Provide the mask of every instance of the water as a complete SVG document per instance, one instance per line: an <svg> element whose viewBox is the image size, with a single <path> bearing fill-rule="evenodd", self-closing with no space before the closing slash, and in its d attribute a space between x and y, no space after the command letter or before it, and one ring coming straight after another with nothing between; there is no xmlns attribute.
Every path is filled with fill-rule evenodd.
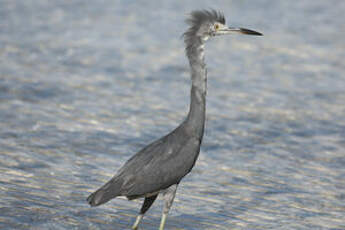
<svg viewBox="0 0 345 230"><path fill-rule="evenodd" d="M228 24L250 28L264 33L264 37L231 36L213 39L205 46L209 77L206 132L200 157L193 171L182 182L167 222L166 229L345 229L345 103L344 24L345 1L179 1L80 1L24 1L2 0L0 6L0 229L129 229L140 207L141 201L128 202L124 199L116 199L98 208L90 208L85 201L87 196L111 177L129 157L148 143L170 131L182 121L188 108L189 98L189 75L181 35L186 28L184 17L190 10L210 7L224 10ZM141 226L145 229L158 229L162 205L159 199L148 213Z"/></svg>

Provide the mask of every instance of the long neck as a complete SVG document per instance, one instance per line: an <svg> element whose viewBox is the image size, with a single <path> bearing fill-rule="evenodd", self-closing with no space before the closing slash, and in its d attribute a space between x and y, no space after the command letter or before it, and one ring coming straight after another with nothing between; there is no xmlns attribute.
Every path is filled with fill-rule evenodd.
<svg viewBox="0 0 345 230"><path fill-rule="evenodd" d="M207 79L207 72L206 67L204 61L204 42L200 39L195 39L191 46L187 46L187 57L188 57L191 69L191 78L192 82L191 93L190 107L188 115L186 120L187 126L194 136L195 135L200 139L202 139L204 130L205 116L206 95Z"/></svg>

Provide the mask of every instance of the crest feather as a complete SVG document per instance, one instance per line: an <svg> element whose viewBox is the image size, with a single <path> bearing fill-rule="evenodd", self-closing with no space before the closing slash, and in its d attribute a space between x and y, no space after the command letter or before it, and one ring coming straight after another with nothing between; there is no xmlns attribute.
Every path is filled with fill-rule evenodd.
<svg viewBox="0 0 345 230"><path fill-rule="evenodd" d="M195 10L197 11L192 11L189 18L186 19L186 23L191 26L199 26L204 23L207 22L218 22L224 24L225 24L225 18L223 14L223 13L220 12L215 10Z"/></svg>
<svg viewBox="0 0 345 230"><path fill-rule="evenodd" d="M225 24L225 19L223 13L220 12L215 10L198 10L196 11L192 11L190 15L186 20L186 23L190 26L188 30L183 34L185 45L186 43L186 52L188 56L192 55L193 49L193 47L197 46L199 44L198 41L199 38L196 37L196 34L202 24L207 23L213 23L218 22L222 24Z"/></svg>

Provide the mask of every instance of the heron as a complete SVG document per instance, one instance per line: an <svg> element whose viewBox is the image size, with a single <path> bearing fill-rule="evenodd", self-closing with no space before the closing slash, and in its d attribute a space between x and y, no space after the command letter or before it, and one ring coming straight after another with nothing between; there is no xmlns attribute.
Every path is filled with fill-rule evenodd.
<svg viewBox="0 0 345 230"><path fill-rule="evenodd" d="M144 198L143 204L137 217L132 227L133 230L138 229L139 224L156 199L159 193L163 195L164 205L159 230L163 230L165 225L168 213L173 203L178 186L182 179L191 171L195 164L199 154L204 132L205 122L206 89L207 83L207 72L204 55L204 46L206 41L210 38L217 36L238 33L248 35L262 35L261 33L248 29L237 27L226 27L224 13L212 9L210 10L200 10L192 11L186 21L189 27L183 35L184 41L186 48L186 55L189 61L192 85L191 88L189 111L186 118L176 129L159 139L148 145L129 159L106 184L90 195L87 199L88 203L92 206L99 206L118 196L125 196L129 200Z"/></svg>

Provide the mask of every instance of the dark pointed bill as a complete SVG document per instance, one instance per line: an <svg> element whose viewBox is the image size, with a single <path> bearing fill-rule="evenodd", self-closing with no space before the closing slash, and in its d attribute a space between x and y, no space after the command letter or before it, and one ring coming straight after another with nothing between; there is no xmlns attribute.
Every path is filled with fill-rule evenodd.
<svg viewBox="0 0 345 230"><path fill-rule="evenodd" d="M244 28L237 28L229 27L227 30L230 32L235 32L247 35L249 35L262 36L263 34L259 32Z"/></svg>
<svg viewBox="0 0 345 230"><path fill-rule="evenodd" d="M239 32L243 34L250 35L262 36L263 34L259 32L248 29L243 28L239 28L240 31Z"/></svg>

